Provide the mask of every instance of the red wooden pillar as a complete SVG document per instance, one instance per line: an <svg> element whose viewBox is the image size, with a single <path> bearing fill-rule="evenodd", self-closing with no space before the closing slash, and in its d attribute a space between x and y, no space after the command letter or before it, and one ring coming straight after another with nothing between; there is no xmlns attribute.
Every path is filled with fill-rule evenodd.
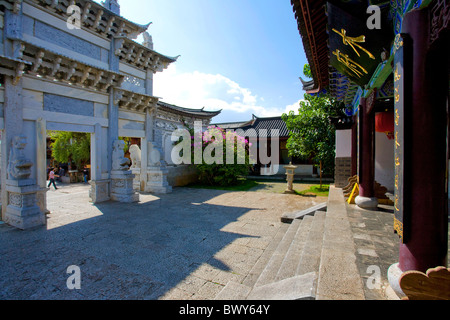
<svg viewBox="0 0 450 320"><path fill-rule="evenodd" d="M358 123L357 118L358 117L354 116L353 120L354 123L352 127L352 155L351 153L352 161L352 169L351 176L354 176L358 174L358 135L357 137L358 131Z"/></svg>
<svg viewBox="0 0 450 320"><path fill-rule="evenodd" d="M375 167L374 159L375 155L375 115L372 108L374 101L369 104L367 99L362 98L359 113L359 191L360 189L359 196L355 199L355 203L361 208L372 209L378 207L378 201L374 196L374 189Z"/></svg>
<svg viewBox="0 0 450 320"><path fill-rule="evenodd" d="M448 200L446 188L447 152L447 145L446 140L448 115L446 110L448 83L448 50L437 48L430 50L429 27L429 14L427 10L409 12L405 17L403 23L403 33L407 34L411 41L410 51L412 62L410 66L412 83L410 92L404 92L411 95L404 107L404 118L399 120L404 122L404 132L403 141L404 159L402 176L405 188L400 196L403 203L403 240L400 245L399 256L399 267L401 271L416 270L424 272L429 268L446 265L448 233Z"/></svg>

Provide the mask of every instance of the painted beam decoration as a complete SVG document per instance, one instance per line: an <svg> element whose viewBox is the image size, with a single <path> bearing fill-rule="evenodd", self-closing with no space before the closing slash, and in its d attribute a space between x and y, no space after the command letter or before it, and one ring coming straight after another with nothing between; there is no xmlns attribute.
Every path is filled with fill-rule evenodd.
<svg viewBox="0 0 450 320"><path fill-rule="evenodd" d="M355 15L354 11L350 12L329 2L327 3L330 57L330 62L333 67L343 74L347 76L355 83L363 87L369 82L374 72L381 61L381 55L384 49L390 47L389 43L385 43L389 37L385 35L383 31L378 29L369 29L367 26L367 15L364 10L361 14Z"/></svg>
<svg viewBox="0 0 450 320"><path fill-rule="evenodd" d="M398 34L395 39L394 46L395 59L394 62L394 93L395 111L394 115L395 129L395 189L394 214L394 229L404 243L408 242L410 219L407 213L411 211L407 206L408 202L404 202L403 199L412 197L407 186L411 185L408 181L408 162L410 158L407 153L412 150L408 147L408 134L409 130L408 126L407 111L405 114L405 106L410 105L409 99L412 93L412 77L410 74L412 63L411 52L411 42L406 34Z"/></svg>
<svg viewBox="0 0 450 320"><path fill-rule="evenodd" d="M395 35L400 33L402 28L403 20L405 14L412 10L421 9L428 6L433 0L390 0L390 8L389 17L392 21ZM437 0L440 1L446 1L444 0Z"/></svg>

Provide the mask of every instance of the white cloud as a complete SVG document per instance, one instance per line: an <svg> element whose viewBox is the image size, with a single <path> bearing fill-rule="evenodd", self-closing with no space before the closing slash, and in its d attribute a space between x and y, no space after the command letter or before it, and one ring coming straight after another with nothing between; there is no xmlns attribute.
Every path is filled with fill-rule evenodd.
<svg viewBox="0 0 450 320"><path fill-rule="evenodd" d="M294 111L297 115L298 113L300 102L304 101L305 100L300 100L296 102L291 105L286 106L285 113L289 113L290 111Z"/></svg>
<svg viewBox="0 0 450 320"><path fill-rule="evenodd" d="M161 98L165 102L188 108L200 108L205 107L206 110L221 110L235 112L240 114L247 113L252 113L260 117L280 116L283 113L297 106L294 110L298 110L298 102L284 108L268 107L261 105L266 100L252 93L250 89L244 88L234 81L220 74L208 74L197 71L186 73L177 72L176 65L171 65L168 69L161 73L156 74L154 78L154 95Z"/></svg>

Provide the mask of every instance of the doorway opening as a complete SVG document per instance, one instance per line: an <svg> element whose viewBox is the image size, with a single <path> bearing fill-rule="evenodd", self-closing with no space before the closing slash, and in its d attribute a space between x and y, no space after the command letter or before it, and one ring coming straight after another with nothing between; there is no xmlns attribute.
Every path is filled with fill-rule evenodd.
<svg viewBox="0 0 450 320"><path fill-rule="evenodd" d="M91 176L91 169L93 165L91 154L91 134L84 132L62 131L53 131L47 130L47 148L46 152L47 178L46 187L50 189L47 192L47 211L48 223L50 228L56 223L59 227L63 222L70 223L75 222L88 217L91 206L90 191L91 187L89 183Z"/></svg>

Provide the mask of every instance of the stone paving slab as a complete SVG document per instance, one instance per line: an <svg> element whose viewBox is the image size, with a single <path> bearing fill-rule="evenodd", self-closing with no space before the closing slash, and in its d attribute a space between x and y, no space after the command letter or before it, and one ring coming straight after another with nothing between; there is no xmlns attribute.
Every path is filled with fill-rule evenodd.
<svg viewBox="0 0 450 320"><path fill-rule="evenodd" d="M89 186L82 185L59 186L58 190L49 189L48 196L48 227L27 231L19 231L4 224L0 226L0 300L15 299L120 299L213 299L231 281L244 284L254 281L256 268L269 253L283 226L280 220L281 214L305 209L327 199L312 198L261 192L228 192L202 189L176 188L172 194L157 196L140 194L140 203L128 204L109 202L96 205L89 203L88 192ZM68 277L67 268L72 265L79 266L81 274L81 290L69 290L66 284Z"/></svg>
<svg viewBox="0 0 450 320"><path fill-rule="evenodd" d="M393 206L380 205L377 211L368 210L360 208L355 205L346 205L354 242L356 247L356 263L364 285L365 300L382 300L391 299L391 297L387 296L386 291L389 287L387 276L387 270L393 264L398 262L399 238L394 232L393 225ZM373 282L375 272L380 275L380 283Z"/></svg>

